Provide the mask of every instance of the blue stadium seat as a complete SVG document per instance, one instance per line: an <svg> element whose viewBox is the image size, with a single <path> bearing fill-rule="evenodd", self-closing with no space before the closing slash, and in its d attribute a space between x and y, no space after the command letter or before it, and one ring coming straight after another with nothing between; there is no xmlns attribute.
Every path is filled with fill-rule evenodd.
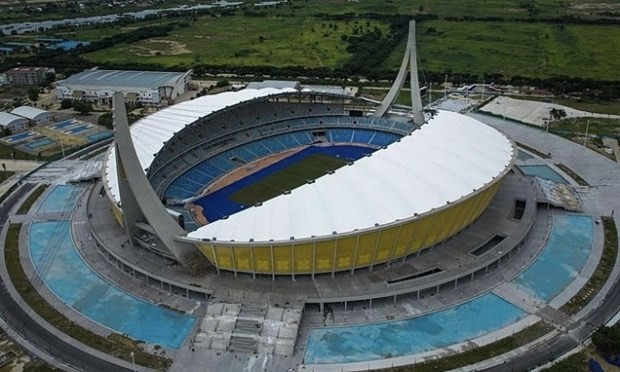
<svg viewBox="0 0 620 372"><path fill-rule="evenodd" d="M300 144L296 141L294 136L289 133L282 135L276 137L277 140L287 148L294 148L300 146Z"/></svg>
<svg viewBox="0 0 620 372"><path fill-rule="evenodd" d="M248 150L255 154L259 157L263 157L268 155L272 153L272 151L268 149L259 141L258 142L254 142L244 145Z"/></svg>
<svg viewBox="0 0 620 372"><path fill-rule="evenodd" d="M250 163L258 158L258 156L252 152L245 146L240 146L228 152L230 157L237 157L246 163Z"/></svg>
<svg viewBox="0 0 620 372"><path fill-rule="evenodd" d="M163 195L168 199L185 199L193 197L194 195L192 192L188 191L176 186L170 185L166 190Z"/></svg>
<svg viewBox="0 0 620 372"><path fill-rule="evenodd" d="M354 132L354 130L350 129L333 129L329 130L329 137L331 142L339 143L340 142L345 142L343 143L351 142Z"/></svg>
<svg viewBox="0 0 620 372"><path fill-rule="evenodd" d="M222 154L221 154L207 160L208 163L213 166L225 172L229 171L235 168L235 164L233 163L229 160Z"/></svg>
<svg viewBox="0 0 620 372"><path fill-rule="evenodd" d="M370 143L374 145L381 146L386 146L394 142L398 139L400 138L400 136L392 133L382 132L376 132L376 133L371 142Z"/></svg>
<svg viewBox="0 0 620 372"><path fill-rule="evenodd" d="M352 141L354 143L362 143L366 144L370 143L376 132L371 130L357 129L356 128Z"/></svg>

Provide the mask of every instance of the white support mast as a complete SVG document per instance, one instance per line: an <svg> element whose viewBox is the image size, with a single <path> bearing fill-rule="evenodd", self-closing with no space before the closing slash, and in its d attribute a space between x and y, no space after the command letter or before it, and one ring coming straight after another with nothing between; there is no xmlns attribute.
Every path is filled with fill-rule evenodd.
<svg viewBox="0 0 620 372"><path fill-rule="evenodd" d="M407 44L405 54L399 71L395 81L385 98L377 108L372 116L377 117L382 117L388 112L396 100L406 80L407 73L410 73L412 111L413 122L417 125L422 125L424 122L423 108L421 100L417 63L417 55L415 37L415 20L411 20L409 24L409 30Z"/></svg>

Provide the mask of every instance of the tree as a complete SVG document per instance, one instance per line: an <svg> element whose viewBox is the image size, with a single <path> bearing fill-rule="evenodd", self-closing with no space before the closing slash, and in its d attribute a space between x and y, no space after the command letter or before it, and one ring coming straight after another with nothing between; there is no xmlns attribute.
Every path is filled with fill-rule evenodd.
<svg viewBox="0 0 620 372"><path fill-rule="evenodd" d="M38 88L34 87L32 87L28 89L28 97L30 101L34 102L38 100L39 96L39 92Z"/></svg>
<svg viewBox="0 0 620 372"><path fill-rule="evenodd" d="M98 118L98 124L105 127L109 129L113 129L113 125L112 114L110 113L105 113Z"/></svg>
<svg viewBox="0 0 620 372"><path fill-rule="evenodd" d="M73 107L74 111L78 112L79 114L86 115L93 111L93 109L92 104L87 102L81 101L76 101L73 103Z"/></svg>
<svg viewBox="0 0 620 372"><path fill-rule="evenodd" d="M61 101L61 109L68 109L72 107L73 105L73 101L70 99L69 99L66 98Z"/></svg>
<svg viewBox="0 0 620 372"><path fill-rule="evenodd" d="M620 323L618 323L612 327L602 326L596 330L592 336L592 341L595 346L599 350L603 353L609 355L617 355L620 351Z"/></svg>
<svg viewBox="0 0 620 372"><path fill-rule="evenodd" d="M47 72L45 75L45 81L44 85L46 86L50 86L55 80L56 78L55 73L51 72Z"/></svg>
<svg viewBox="0 0 620 372"><path fill-rule="evenodd" d="M566 117L566 112L564 109L560 109L552 108L550 111L550 113L551 117L555 120L560 120Z"/></svg>

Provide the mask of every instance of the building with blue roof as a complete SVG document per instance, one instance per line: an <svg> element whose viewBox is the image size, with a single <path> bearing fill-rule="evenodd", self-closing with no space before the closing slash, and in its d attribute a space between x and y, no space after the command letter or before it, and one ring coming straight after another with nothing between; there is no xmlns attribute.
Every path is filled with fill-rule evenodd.
<svg viewBox="0 0 620 372"><path fill-rule="evenodd" d="M102 70L95 68L71 76L57 83L57 100L69 99L76 100L83 100L100 105L111 104L112 97L115 92L122 92L127 102L141 103L146 106L164 106L171 103L188 89L191 82L191 70L184 72L131 71L117 70Z"/></svg>

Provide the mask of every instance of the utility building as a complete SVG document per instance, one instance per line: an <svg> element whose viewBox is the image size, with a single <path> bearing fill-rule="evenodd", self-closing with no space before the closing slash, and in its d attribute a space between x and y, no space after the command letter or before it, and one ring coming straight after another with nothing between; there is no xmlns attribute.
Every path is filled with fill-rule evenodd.
<svg viewBox="0 0 620 372"><path fill-rule="evenodd" d="M191 82L191 70L183 73L175 72L101 70L96 68L79 73L59 82L57 86L57 100L69 99L74 100L82 100L100 105L111 105L114 92L122 92L127 103L140 103L146 106L167 106L187 90Z"/></svg>
<svg viewBox="0 0 620 372"><path fill-rule="evenodd" d="M8 128L12 133L18 133L23 131L27 129L29 123L28 119L8 113L4 112L0 112L0 129L3 131Z"/></svg>
<svg viewBox="0 0 620 372"><path fill-rule="evenodd" d="M37 126L43 124L53 123L54 119L53 114L47 111L32 107L28 106L21 106L11 111L11 114L24 118L28 119L32 126Z"/></svg>

